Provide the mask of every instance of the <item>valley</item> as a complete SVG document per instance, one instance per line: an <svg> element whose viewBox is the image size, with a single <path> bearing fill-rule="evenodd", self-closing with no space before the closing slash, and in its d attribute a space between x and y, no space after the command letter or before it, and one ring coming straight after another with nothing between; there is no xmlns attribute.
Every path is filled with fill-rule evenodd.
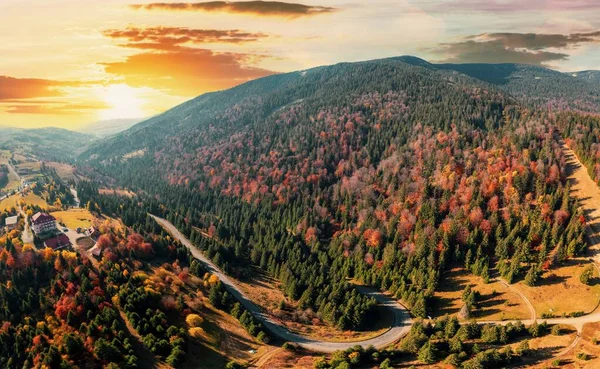
<svg viewBox="0 0 600 369"><path fill-rule="evenodd" d="M14 295L45 294L45 304L11 308L20 316L52 316L51 327L26 334L43 339L38 357L48 361L53 349L63 354L60 362L74 365L85 358L101 366L172 368L297 368L444 367L478 368L596 364L595 334L589 329L600 322L600 274L595 257L600 193L598 175L598 149L600 121L588 108L596 104L594 81L531 66L432 64L411 56L329 66L262 78L228 90L204 95L103 139L65 132L55 154L47 154L55 133L15 132L2 155L12 187L0 204L3 220L19 215L15 228L0 236L0 282ZM47 235L31 235L31 216L43 210L53 217L72 245L62 249L44 248ZM11 348L25 329L15 315L0 315L1 319L21 328L4 341ZM12 283L16 277L42 267L46 275ZM69 352L63 334L68 331L83 348ZM557 102L557 94L570 93L582 90L575 100ZM34 359L20 353L11 359L26 364ZM80 300L91 313L85 314L70 302ZM540 84L535 89L523 82L530 79ZM109 329L104 329L103 319L114 319Z"/></svg>

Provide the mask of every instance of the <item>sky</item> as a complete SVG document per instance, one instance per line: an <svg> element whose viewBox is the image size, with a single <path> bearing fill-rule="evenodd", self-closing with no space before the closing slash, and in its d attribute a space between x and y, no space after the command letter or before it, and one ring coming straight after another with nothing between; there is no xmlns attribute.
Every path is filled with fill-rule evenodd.
<svg viewBox="0 0 600 369"><path fill-rule="evenodd" d="M433 62L528 63L570 72L600 68L600 0L370 0L304 0L300 2L254 1L199 1L186 2L163 0L0 0L0 124L25 128L49 126L78 130L95 121L152 116L203 93L225 89L263 76L340 62L365 60L404 55L414 55Z"/></svg>

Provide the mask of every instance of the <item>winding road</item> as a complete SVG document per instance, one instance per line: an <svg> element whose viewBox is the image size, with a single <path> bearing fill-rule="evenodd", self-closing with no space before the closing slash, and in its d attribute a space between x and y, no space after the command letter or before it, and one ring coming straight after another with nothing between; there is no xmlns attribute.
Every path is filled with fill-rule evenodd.
<svg viewBox="0 0 600 369"><path fill-rule="evenodd" d="M365 347L371 345L377 348L383 348L398 341L408 333L413 323L407 310L401 304L389 297L377 291L364 287L358 287L360 292L373 297L382 305L390 309L393 313L394 320L389 330L377 337L357 342L334 342L320 341L293 333L266 314L243 293L240 288L213 263L202 254L173 224L162 218L151 215L154 220L189 249L193 256L205 264L209 271L218 277L230 293L266 327L272 333L286 341L292 342L306 349L318 352L329 353L350 348L357 345ZM571 185L571 195L578 199L585 215L588 227L587 234L591 259L597 269L600 262L600 189L590 176L573 151L563 144L563 149L567 159L569 181ZM600 311L596 310L590 314L578 317L573 317L542 319L549 324L570 325L576 329L577 335L574 341L567 347L555 356L561 356L566 354L580 343L583 326L588 323L600 322ZM534 307L526 296L504 281L499 281L518 294L528 307L531 318L523 323L530 324L536 322L536 313ZM479 324L496 324L503 325L517 322L513 320L504 321L480 321Z"/></svg>
<svg viewBox="0 0 600 369"><path fill-rule="evenodd" d="M155 221L190 250L193 256L204 264L209 272L217 276L229 292L272 333L285 341L291 342L311 351L326 353L330 353L341 350L345 350L358 345L365 347L372 346L379 348L383 348L395 343L407 334L412 326L412 321L406 308L395 300L377 291L364 287L357 287L360 292L376 299L379 304L390 309L393 314L393 323L387 331L376 337L362 341L348 342L336 342L320 341L293 333L277 322L269 315L265 313L245 295L241 289L222 271L206 257L172 224L165 219L150 214Z"/></svg>

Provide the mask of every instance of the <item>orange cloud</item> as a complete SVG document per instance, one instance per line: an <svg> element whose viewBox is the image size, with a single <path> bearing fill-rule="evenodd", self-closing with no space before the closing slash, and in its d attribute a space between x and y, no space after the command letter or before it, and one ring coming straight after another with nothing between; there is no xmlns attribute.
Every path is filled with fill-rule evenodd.
<svg viewBox="0 0 600 369"><path fill-rule="evenodd" d="M24 78L17 78L6 76L0 76L0 101L12 99L24 99L46 97L56 97L64 95L59 88L64 87L80 85L78 82L58 81L42 79Z"/></svg>
<svg viewBox="0 0 600 369"><path fill-rule="evenodd" d="M239 44L249 42L253 42L269 36L262 33L253 33L236 30L191 29L180 27L157 27L145 28L129 27L125 30L113 29L104 32L104 36L114 39L125 39L127 43L119 45L125 47L169 51L180 50L184 44L223 43Z"/></svg>
<svg viewBox="0 0 600 369"><path fill-rule="evenodd" d="M181 96L196 96L205 92L228 88L247 81L275 73L274 72L256 67L248 66L261 56L236 53L216 53L205 49L183 48L181 50L168 52L149 52L133 55L122 62L102 63L107 73L113 74L123 79L125 83L133 87L150 87L160 89L164 89Z"/></svg>
<svg viewBox="0 0 600 369"><path fill-rule="evenodd" d="M94 103L73 103L57 101L56 102L40 101L25 101L12 101L7 103L3 102L0 107L4 107L4 111L7 113L16 114L39 114L62 115L80 115L89 110L101 110L110 108L105 104L100 102Z"/></svg>
<svg viewBox="0 0 600 369"><path fill-rule="evenodd" d="M221 12L236 14L245 14L259 16L268 16L293 18L316 15L337 11L336 8L321 6L311 6L302 4L273 1L241 1L237 2L227 1L210 1L208 2L187 3L182 2L176 3L161 3L139 4L129 5L133 9L177 11Z"/></svg>
<svg viewBox="0 0 600 369"><path fill-rule="evenodd" d="M68 89L70 88L97 85L98 81L89 82L71 81L62 81L31 78L18 78L6 76L0 76L0 110L6 113L19 114L50 114L61 115L80 114L90 110L98 110L107 108L106 104L100 103L76 103L66 100L69 96Z"/></svg>

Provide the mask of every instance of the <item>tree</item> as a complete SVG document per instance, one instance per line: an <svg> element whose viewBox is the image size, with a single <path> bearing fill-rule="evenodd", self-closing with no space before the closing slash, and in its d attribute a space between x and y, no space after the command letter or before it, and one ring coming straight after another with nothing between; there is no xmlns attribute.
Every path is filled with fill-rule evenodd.
<svg viewBox="0 0 600 369"><path fill-rule="evenodd" d="M425 364L432 364L436 362L437 360L436 355L437 357L437 348L429 341L419 350L418 355L418 360Z"/></svg>
<svg viewBox="0 0 600 369"><path fill-rule="evenodd" d="M592 265L588 265L581 274L580 277L581 284L582 283L588 285L589 285L594 273L594 266Z"/></svg>
<svg viewBox="0 0 600 369"><path fill-rule="evenodd" d="M525 282L528 286L535 286L539 278L539 273L540 275L539 269L537 265L532 265L526 275L524 280Z"/></svg>

